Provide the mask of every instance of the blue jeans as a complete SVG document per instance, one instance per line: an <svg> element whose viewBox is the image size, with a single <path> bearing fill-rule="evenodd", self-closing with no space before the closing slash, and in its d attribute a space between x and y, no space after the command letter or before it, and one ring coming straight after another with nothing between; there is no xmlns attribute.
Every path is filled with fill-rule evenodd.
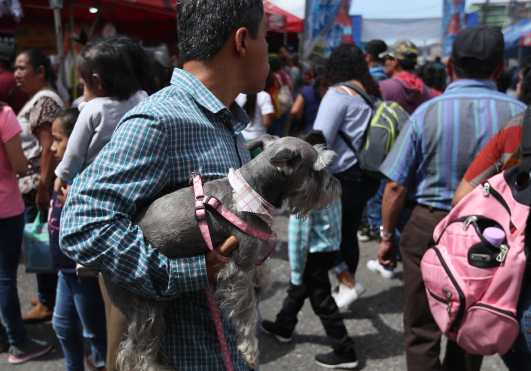
<svg viewBox="0 0 531 371"><path fill-rule="evenodd" d="M90 345L90 351L95 365L99 368L105 366L106 350L106 328L104 304L100 292L97 278L80 278L74 273L66 273L61 271L58 275L57 297L53 317L52 324L61 345L65 358L65 366L67 371L84 371L84 338Z"/></svg>
<svg viewBox="0 0 531 371"><path fill-rule="evenodd" d="M502 357L506 365L510 371L531 371L531 283L527 283L523 288L519 304L519 311L518 311L520 327L520 333L512 349Z"/></svg>
<svg viewBox="0 0 531 371"><path fill-rule="evenodd" d="M21 254L21 249L24 225L24 214L18 216L4 219L0 219L0 318L10 345L16 345L23 344L26 339L26 334L23 322L21 317L20 304L17 289L17 271Z"/></svg>

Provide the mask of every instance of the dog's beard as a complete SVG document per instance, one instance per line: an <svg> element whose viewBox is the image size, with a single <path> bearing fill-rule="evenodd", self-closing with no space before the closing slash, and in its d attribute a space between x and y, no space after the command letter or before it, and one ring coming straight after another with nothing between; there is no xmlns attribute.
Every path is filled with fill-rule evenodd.
<svg viewBox="0 0 531 371"><path fill-rule="evenodd" d="M334 177L330 175L325 175L318 179L310 178L299 186L298 190L287 197L287 204L289 212L303 218L311 211L315 209L321 209L327 206L336 199L341 196L341 186L338 180Z"/></svg>
<svg viewBox="0 0 531 371"><path fill-rule="evenodd" d="M258 360L258 341L256 332L257 328L257 291L266 288L268 285L270 275L267 265L265 264L246 271L241 270L232 260L218 273L218 285L215 292L216 299L219 304L221 309L232 323L236 333L236 338L238 350L251 368L255 368Z"/></svg>

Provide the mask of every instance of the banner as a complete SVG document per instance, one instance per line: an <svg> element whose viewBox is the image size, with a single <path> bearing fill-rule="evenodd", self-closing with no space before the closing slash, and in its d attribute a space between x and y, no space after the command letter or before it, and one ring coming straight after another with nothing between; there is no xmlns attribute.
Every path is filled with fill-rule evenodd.
<svg viewBox="0 0 531 371"><path fill-rule="evenodd" d="M307 0L307 16L305 20L305 32L303 56L306 59L317 57L325 58L328 57L333 49L343 43L352 43L352 20L348 13L350 6L350 0Z"/></svg>
<svg viewBox="0 0 531 371"><path fill-rule="evenodd" d="M458 34L460 30L466 27L465 18L465 0L444 0L443 7L443 18L442 22L443 32L443 38L442 42L443 46L443 52L444 56L450 56L452 45L456 35Z"/></svg>

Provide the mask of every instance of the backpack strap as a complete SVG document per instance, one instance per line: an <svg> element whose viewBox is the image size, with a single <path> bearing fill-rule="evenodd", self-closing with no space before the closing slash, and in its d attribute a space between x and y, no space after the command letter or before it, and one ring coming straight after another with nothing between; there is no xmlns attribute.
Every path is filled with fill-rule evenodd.
<svg viewBox="0 0 531 371"><path fill-rule="evenodd" d="M511 189L513 196L519 203L526 205L531 206L531 123L531 109L529 106L525 112L522 125L522 129L520 151L521 158L519 164L505 171L504 176Z"/></svg>
<svg viewBox="0 0 531 371"><path fill-rule="evenodd" d="M335 86L350 95L354 96L349 90L353 91L363 99L367 105L371 108L372 112L369 122L365 131L363 134L363 138L362 143L364 143L366 139L371 123L373 119L376 108L375 103L371 97L362 89L357 85L353 83L349 82L343 82ZM348 147L354 154L357 160L359 161L359 157L358 152L354 147L352 140L344 131L340 130L338 133L339 137L343 140Z"/></svg>
<svg viewBox="0 0 531 371"><path fill-rule="evenodd" d="M339 86L342 86L348 88L352 90L364 100L367 104L373 111L375 108L375 103L371 97L362 89L357 85L353 83L349 82L344 82L339 84Z"/></svg>
<svg viewBox="0 0 531 371"><path fill-rule="evenodd" d="M528 106L525 112L523 120L522 132L521 143L521 166L520 164L521 171L531 171L531 106Z"/></svg>

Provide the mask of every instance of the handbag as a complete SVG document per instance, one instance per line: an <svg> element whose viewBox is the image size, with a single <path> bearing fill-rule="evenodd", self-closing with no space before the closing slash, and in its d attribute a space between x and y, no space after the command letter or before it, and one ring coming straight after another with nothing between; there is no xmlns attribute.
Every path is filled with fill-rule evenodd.
<svg viewBox="0 0 531 371"><path fill-rule="evenodd" d="M32 223L26 224L24 231L24 250L26 270L27 273L55 273L56 271L53 257L49 242L48 226L47 223L42 221L39 212Z"/></svg>

